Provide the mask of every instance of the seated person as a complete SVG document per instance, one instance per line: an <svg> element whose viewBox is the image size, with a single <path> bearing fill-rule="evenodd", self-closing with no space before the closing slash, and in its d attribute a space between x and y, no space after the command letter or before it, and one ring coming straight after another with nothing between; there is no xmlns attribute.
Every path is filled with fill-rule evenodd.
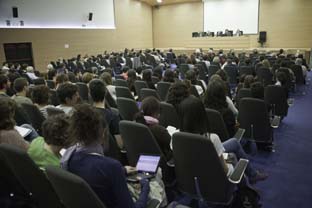
<svg viewBox="0 0 312 208"><path fill-rule="evenodd" d="M172 151L170 147L171 137L168 132L163 126L159 125L160 107L160 102L154 97L151 96L144 99L141 104L140 111L135 117L135 121L139 123L141 123L147 126L148 126L155 138L160 148L164 154L166 158L167 162L168 161L173 158L172 157Z"/></svg>
<svg viewBox="0 0 312 208"><path fill-rule="evenodd" d="M61 160L61 167L83 178L90 186L98 196L101 201L108 207L122 208L127 207L133 207L142 208L146 206L149 190L149 183L146 179L141 180L141 194L137 201L134 204L128 189L125 176L126 171L119 162L104 155L103 147L105 146L108 138L107 129L105 121L101 120L100 114L93 108L89 105L83 104L76 106L72 116L69 130L70 134L70 138L75 144L75 145L67 149Z"/></svg>
<svg viewBox="0 0 312 208"><path fill-rule="evenodd" d="M10 97L7 94L7 90L10 89L10 85L11 83L9 82L9 78L5 75L4 74L0 74L0 98L5 97Z"/></svg>
<svg viewBox="0 0 312 208"><path fill-rule="evenodd" d="M0 98L0 144L5 143L15 145L22 149L27 150L29 146L28 142L26 142L20 134L14 129L15 125L14 114L15 114L16 104L12 99L2 97L4 98Z"/></svg>
<svg viewBox="0 0 312 208"><path fill-rule="evenodd" d="M122 147L122 141L120 136L119 127L119 123L120 119L119 116L110 109L105 106L105 94L108 93L106 88L104 82L98 79L94 79L89 83L90 93L91 96L93 101L93 105L96 109L101 115L108 125L110 134L115 137L120 147Z"/></svg>
<svg viewBox="0 0 312 208"><path fill-rule="evenodd" d="M61 84L68 83L69 81L68 75L66 74L65 74L61 73L63 74L57 74L55 78L55 85L56 85L55 89L59 89L58 88Z"/></svg>
<svg viewBox="0 0 312 208"><path fill-rule="evenodd" d="M47 86L43 85L39 85L34 87L31 93L31 98L34 104L38 107L40 111L46 119L48 117L47 108L52 108L55 106L47 104L49 103L49 89Z"/></svg>
<svg viewBox="0 0 312 208"><path fill-rule="evenodd" d="M142 75L142 80L146 82L148 87L148 88L156 90L156 88L152 81L152 71L148 69L144 69L146 70L143 70Z"/></svg>
<svg viewBox="0 0 312 208"><path fill-rule="evenodd" d="M77 104L79 97L78 91L78 87L76 85L69 83L63 83L65 84L61 84L57 89L57 95L61 104L56 107L62 110L67 114L71 115L72 113L73 107L76 103Z"/></svg>
<svg viewBox="0 0 312 208"><path fill-rule="evenodd" d="M28 89L28 84L29 86L27 79L23 78L16 78L14 82L14 88L16 93L15 94L12 98L17 104L18 105L20 105L24 103L31 104L32 104L32 100L27 97L26 96Z"/></svg>
<svg viewBox="0 0 312 208"><path fill-rule="evenodd" d="M104 82L107 89L110 94L115 101L116 101L117 98L116 93L115 87L112 83L112 79L111 74L107 72L103 72L100 77L100 79Z"/></svg>
<svg viewBox="0 0 312 208"><path fill-rule="evenodd" d="M42 129L43 137L38 137L32 141L28 150L28 154L41 169L45 169L46 166L51 165L56 166L60 166L60 160L61 156L59 151L66 146L65 145L68 141L68 134L69 120L65 114L57 115L50 117L42 123Z"/></svg>
<svg viewBox="0 0 312 208"><path fill-rule="evenodd" d="M229 175L233 172L233 166L226 163L223 157L224 152L230 153L234 153L239 160L241 158L248 159L248 157L238 140L234 138L232 138L222 143L221 142L217 134L215 134L208 132L208 120L205 109L204 105L197 97L190 96L182 101L179 107L181 126L181 131L187 132L195 134L199 134L204 136L212 142L215 147L216 151L224 165L225 172ZM265 180L268 176L267 174L257 171L250 162L248 164L246 171L250 183L255 183L262 180Z"/></svg>

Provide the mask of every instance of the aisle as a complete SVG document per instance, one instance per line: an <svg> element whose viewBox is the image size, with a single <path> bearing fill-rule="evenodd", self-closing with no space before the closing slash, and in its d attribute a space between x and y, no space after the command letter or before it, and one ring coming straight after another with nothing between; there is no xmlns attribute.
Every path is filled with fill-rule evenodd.
<svg viewBox="0 0 312 208"><path fill-rule="evenodd" d="M284 119L280 128L274 131L276 149L275 153L259 153L255 156L254 160L257 167L265 170L269 173L269 177L266 181L258 183L256 187L260 189L262 198L263 208L311 208L312 192L312 89L311 84L306 87L306 95L297 94L291 96L295 98L294 105L289 108L288 116ZM312 81L312 72L309 72L309 77Z"/></svg>

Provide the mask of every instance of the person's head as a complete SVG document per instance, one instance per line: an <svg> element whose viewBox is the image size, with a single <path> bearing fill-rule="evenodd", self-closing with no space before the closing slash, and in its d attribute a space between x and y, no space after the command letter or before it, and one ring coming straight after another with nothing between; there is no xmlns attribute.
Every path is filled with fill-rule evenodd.
<svg viewBox="0 0 312 208"><path fill-rule="evenodd" d="M10 130L14 128L15 124L14 116L16 107L16 105L15 101L9 98L0 98L0 130Z"/></svg>
<svg viewBox="0 0 312 208"><path fill-rule="evenodd" d="M151 70L147 69L145 69L144 71L143 69L142 76L142 80L146 81L147 82L152 82L152 74Z"/></svg>
<svg viewBox="0 0 312 208"><path fill-rule="evenodd" d="M297 65L300 65L301 66L303 62L301 58L297 58L295 61L296 66Z"/></svg>
<svg viewBox="0 0 312 208"><path fill-rule="evenodd" d="M65 83L69 81L67 74L62 74L64 73L60 74L57 75L55 81L57 86L58 85Z"/></svg>
<svg viewBox="0 0 312 208"><path fill-rule="evenodd" d="M68 75L67 73L69 81L72 83L76 83L77 81L77 79L75 73L71 72L68 72Z"/></svg>
<svg viewBox="0 0 312 208"><path fill-rule="evenodd" d="M26 92L29 84L28 83L27 79L23 78L17 78L16 80L15 78L14 84L13 84L15 92L17 93Z"/></svg>
<svg viewBox="0 0 312 208"><path fill-rule="evenodd" d="M155 97L152 96L144 98L141 104L140 110L143 114L145 116L150 116L158 119L160 114L160 104L158 100Z"/></svg>
<svg viewBox="0 0 312 208"><path fill-rule="evenodd" d="M192 69L191 69L187 71L185 75L185 79L189 80L191 83L191 84L195 85L196 83L197 78L196 80L196 74L194 70Z"/></svg>
<svg viewBox="0 0 312 208"><path fill-rule="evenodd" d="M34 103L40 105L47 105L49 101L49 88L47 86L43 85L39 85L34 87L31 93L31 98L33 102Z"/></svg>
<svg viewBox="0 0 312 208"><path fill-rule="evenodd" d="M246 77L245 75L244 83L243 87L246 88L250 88L251 84L255 81L253 75L247 75Z"/></svg>
<svg viewBox="0 0 312 208"><path fill-rule="evenodd" d="M220 58L217 56L216 55L213 59L213 63L220 63Z"/></svg>
<svg viewBox="0 0 312 208"><path fill-rule="evenodd" d="M52 69L49 69L47 75L47 79L49 80L53 80L56 75L56 71L53 67Z"/></svg>
<svg viewBox="0 0 312 208"><path fill-rule="evenodd" d="M128 80L136 80L137 79L136 72L134 69L130 69L128 72Z"/></svg>
<svg viewBox="0 0 312 208"><path fill-rule="evenodd" d="M6 89L10 88L10 84L9 80L7 76L3 74L0 74L0 91L6 91Z"/></svg>
<svg viewBox="0 0 312 208"><path fill-rule="evenodd" d="M26 69L27 73L34 73L34 68L31 66L27 66Z"/></svg>
<svg viewBox="0 0 312 208"><path fill-rule="evenodd" d="M85 82L83 83L88 84L93 78L93 74L89 72L85 72L82 77L82 82Z"/></svg>
<svg viewBox="0 0 312 208"><path fill-rule="evenodd" d="M284 72L280 71L279 70L276 74L277 81L278 80L281 84L282 86L286 84L287 80L287 76Z"/></svg>
<svg viewBox="0 0 312 208"><path fill-rule="evenodd" d="M186 98L190 96L190 92L186 84L182 82L176 82L171 85L168 91L167 100L167 102L171 104L176 107Z"/></svg>
<svg viewBox="0 0 312 208"><path fill-rule="evenodd" d="M107 72L103 72L100 77L100 78L105 84L106 85L112 85L112 79L111 74Z"/></svg>
<svg viewBox="0 0 312 208"><path fill-rule="evenodd" d="M260 82L256 82L252 83L250 88L251 90L251 94L253 98L264 99L264 87L262 83Z"/></svg>
<svg viewBox="0 0 312 208"><path fill-rule="evenodd" d="M105 84L102 80L98 79L93 79L89 84L90 94L94 102L103 102L104 100L107 89L106 90Z"/></svg>
<svg viewBox="0 0 312 208"><path fill-rule="evenodd" d="M204 134L208 132L208 120L205 109L204 105L201 100L193 96L189 96L189 97L183 100L179 106L178 111L177 110L180 120L180 130L184 132L187 132L197 134Z"/></svg>
<svg viewBox="0 0 312 208"><path fill-rule="evenodd" d="M174 82L174 72L169 69L167 69L164 74L163 81L168 82Z"/></svg>
<svg viewBox="0 0 312 208"><path fill-rule="evenodd" d="M161 65L159 65L155 67L153 71L153 76L156 76L160 81L162 78L162 76L163 70Z"/></svg>
<svg viewBox="0 0 312 208"><path fill-rule="evenodd" d="M75 106L75 110L72 115L70 119L70 125L69 129L70 135L70 140L74 143L79 143L80 145L87 146L95 143L99 144L103 144L107 138L106 129L107 129L107 125L104 119L101 119L101 116L97 110L91 106L87 104L82 104Z"/></svg>
<svg viewBox="0 0 312 208"><path fill-rule="evenodd" d="M71 106L75 105L78 101L79 96L78 92L78 88L76 85L69 83L64 83L59 86L57 90L57 95L61 104L63 104Z"/></svg>
<svg viewBox="0 0 312 208"><path fill-rule="evenodd" d="M225 71L221 69L220 69L215 73L220 76L221 79L225 82L229 81L228 80L228 77Z"/></svg>
<svg viewBox="0 0 312 208"><path fill-rule="evenodd" d="M69 117L64 114L60 114L58 115L50 116L43 122L42 127L42 135L46 144L56 146L60 148L66 147L69 143Z"/></svg>
<svg viewBox="0 0 312 208"><path fill-rule="evenodd" d="M269 59L264 59L262 62L263 67L268 68L272 67L271 66L269 61L267 60Z"/></svg>
<svg viewBox="0 0 312 208"><path fill-rule="evenodd" d="M210 80L205 93L204 98L204 102L205 106L217 110L227 108L226 95L226 87L224 83L221 79L213 79L215 80Z"/></svg>
<svg viewBox="0 0 312 208"><path fill-rule="evenodd" d="M124 66L126 67L123 67L122 71L123 73L127 73L128 72L130 68L128 66Z"/></svg>

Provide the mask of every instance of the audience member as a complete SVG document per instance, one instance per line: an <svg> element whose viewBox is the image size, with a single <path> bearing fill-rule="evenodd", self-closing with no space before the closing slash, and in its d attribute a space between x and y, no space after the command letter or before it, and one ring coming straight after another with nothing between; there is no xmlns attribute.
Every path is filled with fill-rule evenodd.
<svg viewBox="0 0 312 208"><path fill-rule="evenodd" d="M28 91L28 84L29 86L27 79L23 78L16 78L14 82L14 89L16 93L15 94L12 98L17 104L18 105L20 105L24 103L28 104L32 104L32 102L30 98L26 97L26 95Z"/></svg>
<svg viewBox="0 0 312 208"><path fill-rule="evenodd" d="M51 165L56 166L60 166L60 161L61 157L60 150L68 145L68 133L69 121L68 117L64 114L59 114L61 115L56 115L48 118L43 122L42 127L42 131L43 137L38 137L32 141L27 152L34 161L41 169L45 169L45 167Z"/></svg>
<svg viewBox="0 0 312 208"><path fill-rule="evenodd" d="M8 77L6 75L2 74L0 74L0 98L5 97L10 97L7 94L7 89L10 88L10 84L11 84L9 81Z"/></svg>
<svg viewBox="0 0 312 208"><path fill-rule="evenodd" d="M209 132L208 129L209 124L208 120L203 103L197 98L193 97L189 97L182 101L179 107L180 109L181 129L179 130L191 133L203 135L212 142L222 163L224 164L224 169L228 176L232 173L233 169L233 165L226 163L223 157L224 152L230 153L234 153L238 159L243 158L248 160L248 156L245 152L238 140L234 138L232 138L222 143L217 135ZM253 168L251 163L249 163L246 170L246 174L249 178L249 182L253 184L259 181L264 180L269 176L264 173L258 171Z"/></svg>
<svg viewBox="0 0 312 208"><path fill-rule="evenodd" d="M76 103L77 104L79 97L78 91L78 87L75 85L70 83L66 83L60 85L57 90L57 95L61 104L56 107L62 110L67 114L70 115L72 114L73 107Z"/></svg>
<svg viewBox="0 0 312 208"><path fill-rule="evenodd" d="M146 179L141 179L141 192L140 196L136 202L133 202L126 183L125 170L119 162L104 155L103 147L108 139L105 126L98 112L90 106L86 104L82 104L77 106L71 118L70 130L69 130L71 140L77 144L69 148L68 148L61 161L62 168L80 176L88 183L102 201L107 207L116 207L120 208L127 207L145 208L148 199L149 184Z"/></svg>
<svg viewBox="0 0 312 208"><path fill-rule="evenodd" d="M38 107L40 111L46 119L48 117L47 108L51 108L55 106L51 105L49 105L49 94L50 92L48 87L44 85L38 85L40 86L36 86L32 89L31 96L32 102Z"/></svg>
<svg viewBox="0 0 312 208"><path fill-rule="evenodd" d="M146 82L148 87L148 88L152 89L156 89L155 86L152 81L152 71L148 69L144 69L146 70L143 70L142 75L142 80Z"/></svg>
<svg viewBox="0 0 312 208"><path fill-rule="evenodd" d="M112 79L111 74L110 74L107 72L103 72L100 77L100 79L104 82L107 89L110 94L115 101L116 101L117 98L116 93L116 89L114 88L116 88L112 83Z"/></svg>
<svg viewBox="0 0 312 208"><path fill-rule="evenodd" d="M22 149L27 150L29 146L29 145L18 132L14 129L15 125L14 115L15 113L16 105L15 101L11 99L8 97L1 97L0 100L0 144L5 143L15 145L21 148Z"/></svg>

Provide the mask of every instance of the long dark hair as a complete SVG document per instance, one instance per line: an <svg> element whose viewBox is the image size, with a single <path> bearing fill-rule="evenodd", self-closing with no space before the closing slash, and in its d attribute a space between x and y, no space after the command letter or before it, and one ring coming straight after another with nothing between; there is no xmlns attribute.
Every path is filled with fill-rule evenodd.
<svg viewBox="0 0 312 208"><path fill-rule="evenodd" d="M216 110L220 110L228 107L228 105L226 101L226 88L224 82L221 80L215 79L210 81L207 87L207 89L205 93L204 98L203 100L206 107L211 108Z"/></svg>
<svg viewBox="0 0 312 208"><path fill-rule="evenodd" d="M189 97L183 100L179 106L178 114L180 118L181 125L180 126L180 130L186 132L197 134L204 134L208 133L208 126L209 124L204 105L203 105L202 101L194 96L189 96Z"/></svg>

